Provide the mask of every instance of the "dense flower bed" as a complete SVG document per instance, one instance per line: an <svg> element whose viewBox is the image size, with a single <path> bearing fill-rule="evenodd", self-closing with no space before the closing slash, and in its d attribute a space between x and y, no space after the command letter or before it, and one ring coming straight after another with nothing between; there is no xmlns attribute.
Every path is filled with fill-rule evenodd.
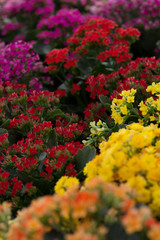
<svg viewBox="0 0 160 240"><path fill-rule="evenodd" d="M101 179L95 178L88 182L80 191L77 186L70 188L70 190L63 195L56 195L43 197L32 203L29 208L25 209L18 215L17 220L12 222L7 239L8 240L18 240L19 238L28 240L37 239L41 240L44 237L50 237L57 236L58 239L77 240L84 239L89 240L106 239L106 237L110 239L114 238L114 231L120 234L121 238L144 236L141 239L159 239L155 238L159 233L159 223L152 215L149 208L142 206L137 208L133 199L134 194L128 185L123 185L117 186L113 184L106 184ZM6 206L2 205L1 215L3 213Z"/></svg>
<svg viewBox="0 0 160 240"><path fill-rule="evenodd" d="M160 166L159 162L160 152L160 62L157 42L160 37L157 29L160 25L159 12L159 1L140 1L92 0L34 0L30 1L22 0L0 0L0 179L0 240L42 240L61 239L72 240L117 240L159 240L160 232L159 228L160 206Z"/></svg>

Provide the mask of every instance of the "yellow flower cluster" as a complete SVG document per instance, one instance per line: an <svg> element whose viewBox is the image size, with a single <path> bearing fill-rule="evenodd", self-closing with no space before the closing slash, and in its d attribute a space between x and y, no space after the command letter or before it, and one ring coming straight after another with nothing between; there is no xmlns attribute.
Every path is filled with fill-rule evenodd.
<svg viewBox="0 0 160 240"><path fill-rule="evenodd" d="M155 122L160 123L160 83L157 83L157 85L154 81L151 86L147 86L149 87L145 90L148 92L152 92L150 93L155 94L155 98L151 97L146 99L146 101L141 101L139 105L139 109L142 113L142 115L144 119L142 119L142 123L145 124L149 123L150 122Z"/></svg>
<svg viewBox="0 0 160 240"><path fill-rule="evenodd" d="M95 176L100 176L107 182L126 182L132 187L136 189L138 193L137 200L140 202L149 204L153 211L155 215L160 215L160 150L160 129L156 125L152 125L145 127L138 123L133 123L135 124L128 125L127 129L120 129L119 132L113 133L110 137L108 142L102 142L100 145L100 154L95 157L92 161L88 163L84 169L84 173L87 177L86 181L90 180Z"/></svg>
<svg viewBox="0 0 160 240"><path fill-rule="evenodd" d="M100 135L105 129L106 125L104 122L103 124L101 120L99 120L95 125L95 121L91 122L90 123L91 128L90 131L91 132L90 136L93 137L96 135Z"/></svg>
<svg viewBox="0 0 160 240"><path fill-rule="evenodd" d="M134 108L133 107L132 104L134 101L136 90L134 89L133 89L126 91L127 90L122 91L120 95L123 98L119 99L114 98L111 106L112 113L111 117L115 120L115 123L121 124L126 120L126 116L130 114L130 109Z"/></svg>
<svg viewBox="0 0 160 240"><path fill-rule="evenodd" d="M109 132L109 129L106 123L101 121L100 119L97 123L95 121L91 122L90 123L90 134L88 138L87 136L87 140L84 140L82 141L84 145L93 145L98 146L98 145L101 141L105 140L104 134L105 136L108 130Z"/></svg>
<svg viewBox="0 0 160 240"><path fill-rule="evenodd" d="M152 98L152 96L148 98L144 101L141 101L137 107L137 110L133 107L134 99L136 91L137 90L133 89L126 91L124 91L119 95L123 98L121 99L114 98L111 105L112 115L111 115L115 122L116 123L120 124L125 123L128 118L131 117L136 117L138 118L140 123L144 125L148 125L151 122L158 123L159 125L160 121L160 83L157 83L153 82L145 91L150 92L155 95ZM138 110L140 110L142 114L142 117L139 113L138 115Z"/></svg>
<svg viewBox="0 0 160 240"><path fill-rule="evenodd" d="M152 94L156 94L154 93L159 94L160 94L160 82L158 83L153 82L152 85L148 86L147 88L147 92L152 92Z"/></svg>
<svg viewBox="0 0 160 240"><path fill-rule="evenodd" d="M79 186L79 180L77 178L73 177L64 176L60 178L57 182L54 189L56 193L57 193L61 195L65 193L66 191L67 190L72 187Z"/></svg>

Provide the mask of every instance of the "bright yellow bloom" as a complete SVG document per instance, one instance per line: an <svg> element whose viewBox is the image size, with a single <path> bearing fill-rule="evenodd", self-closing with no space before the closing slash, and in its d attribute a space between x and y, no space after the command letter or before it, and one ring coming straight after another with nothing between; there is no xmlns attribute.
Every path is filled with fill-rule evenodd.
<svg viewBox="0 0 160 240"><path fill-rule="evenodd" d="M152 85L148 86L146 90L148 92L152 92L152 94L159 93L160 93L160 83L157 83L153 82Z"/></svg>
<svg viewBox="0 0 160 240"><path fill-rule="evenodd" d="M150 120L151 122L156 120L155 116L150 116Z"/></svg>
<svg viewBox="0 0 160 240"><path fill-rule="evenodd" d="M84 170L84 174L86 175L86 182L96 176L100 176L104 181L109 182L125 182L129 184L132 188L136 189L137 193L137 197L136 198L138 202L150 204L155 214L159 215L158 209L160 209L160 153L160 130L157 125L152 124L146 127L145 127L138 123L134 123L127 126L127 129L121 129L117 132L113 133L112 134L107 142L102 142L100 145L100 154L95 157L92 161L87 164ZM158 185L159 193L154 187L157 183Z"/></svg>
<svg viewBox="0 0 160 240"><path fill-rule="evenodd" d="M141 101L139 105L140 108L139 108L142 113L143 116L147 115L148 111L148 109L146 105L145 105L143 101Z"/></svg>
<svg viewBox="0 0 160 240"><path fill-rule="evenodd" d="M121 113L115 112L117 111L112 111L112 115L111 116L115 121L115 123L122 124L123 123L123 119L120 114Z"/></svg>
<svg viewBox="0 0 160 240"><path fill-rule="evenodd" d="M74 177L70 177L64 176L60 178L57 182L54 189L56 193L60 194L64 194L66 191L67 190L72 187L75 186L79 186L79 180L76 178Z"/></svg>
<svg viewBox="0 0 160 240"><path fill-rule="evenodd" d="M128 112L127 107L126 105L122 106L121 105L120 109L123 115L127 115Z"/></svg>

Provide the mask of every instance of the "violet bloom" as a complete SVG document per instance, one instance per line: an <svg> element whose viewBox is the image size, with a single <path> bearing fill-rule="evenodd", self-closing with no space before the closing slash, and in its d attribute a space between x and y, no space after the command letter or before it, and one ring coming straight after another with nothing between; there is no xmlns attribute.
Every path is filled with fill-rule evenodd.
<svg viewBox="0 0 160 240"><path fill-rule="evenodd" d="M108 1L100 0L91 0L91 4L88 5L87 8L92 14L108 18L115 21L118 24L123 26L138 27L138 26L142 27L147 30L149 29L158 28L160 27L160 0L144 0L146 1L138 0L106 0Z"/></svg>
<svg viewBox="0 0 160 240"><path fill-rule="evenodd" d="M52 0L5 0L7 1L0 2L0 10L1 22L0 26L1 34L4 36L8 34L12 31L14 33L16 29L17 31L20 36L25 34L27 37L27 32L29 36L30 35L29 31L35 30L35 27L38 22L42 19L47 18L54 12L54 4Z"/></svg>
<svg viewBox="0 0 160 240"><path fill-rule="evenodd" d="M39 22L37 27L42 31L36 36L39 38L49 41L53 42L53 40L58 39L61 41L62 38L64 42L68 37L70 37L73 32L77 27L85 22L85 19L80 12L76 9L62 9L58 11L57 14L46 19L43 19Z"/></svg>
<svg viewBox="0 0 160 240"><path fill-rule="evenodd" d="M32 48L33 47L33 43L29 43L21 41L17 41L19 42L14 42L7 45L1 44L0 45L0 82L11 81L15 83L19 82L20 83L27 81L28 81L29 78L32 78L39 72L43 70L43 66L41 62L39 60L39 55L34 52Z"/></svg>
<svg viewBox="0 0 160 240"><path fill-rule="evenodd" d="M54 11L54 4L52 0L15 0L10 0L8 1L4 1L3 5L2 3L1 12L2 16L4 16L9 17L9 16L17 14L21 12L30 14L34 12L35 12L36 15L39 15L47 17Z"/></svg>

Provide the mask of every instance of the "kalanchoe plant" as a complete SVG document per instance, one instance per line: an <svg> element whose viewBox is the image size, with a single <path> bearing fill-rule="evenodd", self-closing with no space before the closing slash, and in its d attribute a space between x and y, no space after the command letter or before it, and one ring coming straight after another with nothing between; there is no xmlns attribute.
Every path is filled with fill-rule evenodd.
<svg viewBox="0 0 160 240"><path fill-rule="evenodd" d="M159 82L160 78L159 76L160 72L160 59L156 59L155 57L150 57L152 58L138 58L135 60L130 62L124 67L121 66L118 70L112 73L107 75L105 74L98 74L97 76L91 75L86 81L86 91L90 93L90 98L95 99L99 99L99 95L107 96L112 100L113 98L118 96L119 93L123 90L128 90L134 87L140 92L141 92L143 96L147 96L147 92L145 90L149 84L150 84L154 81Z"/></svg>
<svg viewBox="0 0 160 240"><path fill-rule="evenodd" d="M83 25L78 28L71 37L67 40L68 44L66 48L60 49L54 49L47 54L46 62L49 66L46 68L46 71L52 72L59 83L63 83L62 87L66 87L68 90L73 88L73 83L79 85L83 90L85 87L85 81L89 76L93 74L96 76L100 73L108 74L118 69L122 65L126 63L132 57L129 51L130 45L138 38L140 34L138 30L133 28L129 28L125 29L121 28L118 28L115 22L102 18L98 18L96 19L89 19L86 24Z"/></svg>
<svg viewBox="0 0 160 240"><path fill-rule="evenodd" d="M141 0L110 0L106 1L100 0L90 0L90 6L88 6L89 11L93 14L111 19L124 27L124 26L131 27L129 26L135 27L142 26L145 30L151 29L158 28L160 23L159 24L160 11L159 7L160 5L159 1L153 0L146 0L142 2L139 1Z"/></svg>
<svg viewBox="0 0 160 240"><path fill-rule="evenodd" d="M157 125L151 124L148 126L144 126L139 123L133 123L126 126L126 128L121 129L117 132L113 133L112 134L107 142L103 141L100 145L100 154L96 156L93 160L88 163L84 169L84 173L87 177L86 181L88 181L94 177L97 176L101 177L105 182L113 182L117 184L124 183L129 184L132 188L136 189L137 193L136 200L141 203L149 205L153 213L158 216L160 215L159 209L160 205L159 200L158 202L160 186L159 181L159 170L160 172L159 156L160 130Z"/></svg>
<svg viewBox="0 0 160 240"><path fill-rule="evenodd" d="M13 209L16 210L28 204L33 198L47 194L53 193L56 181L63 175L70 176L75 176L81 172L86 163L94 157L95 153L95 149L86 148L80 142L84 137L87 124L83 121L75 114L64 113L61 109L60 99L65 96L65 91L60 89L53 92L45 91L32 91L31 93L27 93L25 84L14 84L10 82L6 82L5 85L1 84L0 89L0 141L0 171L1 175L0 182L0 196L1 201L8 200L13 202Z"/></svg>
<svg viewBox="0 0 160 240"><path fill-rule="evenodd" d="M135 57L145 57L154 56L155 54L159 56L159 50L157 49L156 42L158 42L160 38L160 34L158 30L160 25L160 1L154 0L147 0L143 1L137 0L106 0L108 1L100 0L91 0L86 7L89 12L94 15L104 17L114 21L119 25L123 27L135 27L139 29L141 33L141 37L139 42L135 43L133 49L132 47L132 51ZM147 40L150 39L150 41Z"/></svg>
<svg viewBox="0 0 160 240"><path fill-rule="evenodd" d="M0 237L2 240L6 240L8 236L9 226L10 228L11 216L11 204L7 203L8 202L3 202L0 206L0 227L1 225L0 230Z"/></svg>
<svg viewBox="0 0 160 240"><path fill-rule="evenodd" d="M106 124L106 123L101 121L100 119L96 124L95 121L91 122L90 123L90 134L88 138L87 136L87 140L83 140L83 144L86 145L95 145L96 147L98 146L100 142L105 141L107 136L107 132L110 130Z"/></svg>
<svg viewBox="0 0 160 240"><path fill-rule="evenodd" d="M97 101L95 102L88 105L84 112L85 116L85 120L88 122L96 121L97 123L100 118L103 122L103 124L107 124L107 129L100 129L95 125L93 129L91 127L90 131L95 131L95 137L91 133L89 137L83 142L87 145L93 144L96 146L101 138L101 137L107 139L113 131L117 131L118 129L123 127L127 124L133 121L142 121L146 125L152 122L159 123L159 119L158 104L155 100L155 96L158 101L158 95L151 97L150 92L146 89L152 88L149 86L153 83L158 90L158 85L154 83L159 83L160 77L159 78L160 70L160 60L153 57L151 58L139 58L135 60L128 63L125 67L121 67L116 71L108 75L104 74L99 74L96 76L90 76L86 81L87 85L86 89L90 94L90 98ZM103 130L101 134L97 132ZM97 100L99 99L99 103Z"/></svg>
<svg viewBox="0 0 160 240"><path fill-rule="evenodd" d="M136 89L131 88L133 89L126 91L122 91L120 95L120 99L115 98L113 99L111 108L112 110L112 118L114 119L115 123L122 124L127 123L132 120L141 122L145 126L150 124L151 122L160 124L160 106L159 108L160 101L159 97L160 89L160 83L157 83L153 82L152 85L148 86L146 90L149 93L151 93L150 96L143 101L138 102L138 103L135 101L136 97Z"/></svg>
<svg viewBox="0 0 160 240"><path fill-rule="evenodd" d="M8 134L4 134L0 135L0 138L2 141L0 146L1 150L0 158L1 162L0 167L1 174L0 185L0 189L1 201L8 200L14 202L13 209L16 210L22 207L30 202L34 198L42 195L49 194L53 193L54 189L54 185L59 178L64 175L71 176L76 176L77 174L76 168L75 157L79 149L83 149L83 145L78 142L74 142L72 141L64 143L64 145L58 145L57 139L56 132L52 126L51 122L47 121L43 121L43 122L33 126L32 130L30 131L25 139L20 140L15 144L8 146L9 141L7 140Z"/></svg>
<svg viewBox="0 0 160 240"><path fill-rule="evenodd" d="M66 188L66 184L70 188L63 195L57 194L50 196L46 196L33 201L29 207L19 212L17 219L12 223L7 235L7 240L18 240L18 236L20 236L27 240L36 239L52 239L56 236L57 239L73 240L79 240L83 239L90 240L96 240L115 239L115 233L119 235L120 239L133 239L137 240L139 239L144 240L146 239L153 240L153 236L160 233L159 226L159 221L154 218L150 210L147 206L143 206L137 207L134 198L136 194L129 186L124 184L117 186L114 184L107 184L101 179L95 178L85 184L80 190L76 179L72 178L67 179L64 176L65 182L61 181L61 189ZM158 240L158 238L154 238L154 240Z"/></svg>
<svg viewBox="0 0 160 240"><path fill-rule="evenodd" d="M27 40L25 41L35 40L36 38L37 31L36 27L38 23L40 20L48 17L53 13L54 9L54 4L52 0L32 0L28 2L27 0L20 0L18 1L12 0L8 1L1 1L0 6L0 16L1 25L0 30L1 28L0 36L7 42L14 40Z"/></svg>
<svg viewBox="0 0 160 240"><path fill-rule="evenodd" d="M1 64L0 73L0 82L3 82L4 85L6 81L9 81L15 83L26 83L28 87L37 89L38 90L42 89L42 84L40 79L38 79L43 72L44 67L40 59L39 55L34 52L33 49L33 43L29 43L21 41L16 41L18 42L11 43L6 45L1 43L0 48L0 66Z"/></svg>
<svg viewBox="0 0 160 240"><path fill-rule="evenodd" d="M73 32L77 27L85 22L85 17L76 9L60 9L56 14L49 17L50 18L43 19L39 22L37 26L40 32L37 36L38 38L43 40L45 44L49 44L52 48L55 47L63 47L66 43L67 39L73 34Z"/></svg>

